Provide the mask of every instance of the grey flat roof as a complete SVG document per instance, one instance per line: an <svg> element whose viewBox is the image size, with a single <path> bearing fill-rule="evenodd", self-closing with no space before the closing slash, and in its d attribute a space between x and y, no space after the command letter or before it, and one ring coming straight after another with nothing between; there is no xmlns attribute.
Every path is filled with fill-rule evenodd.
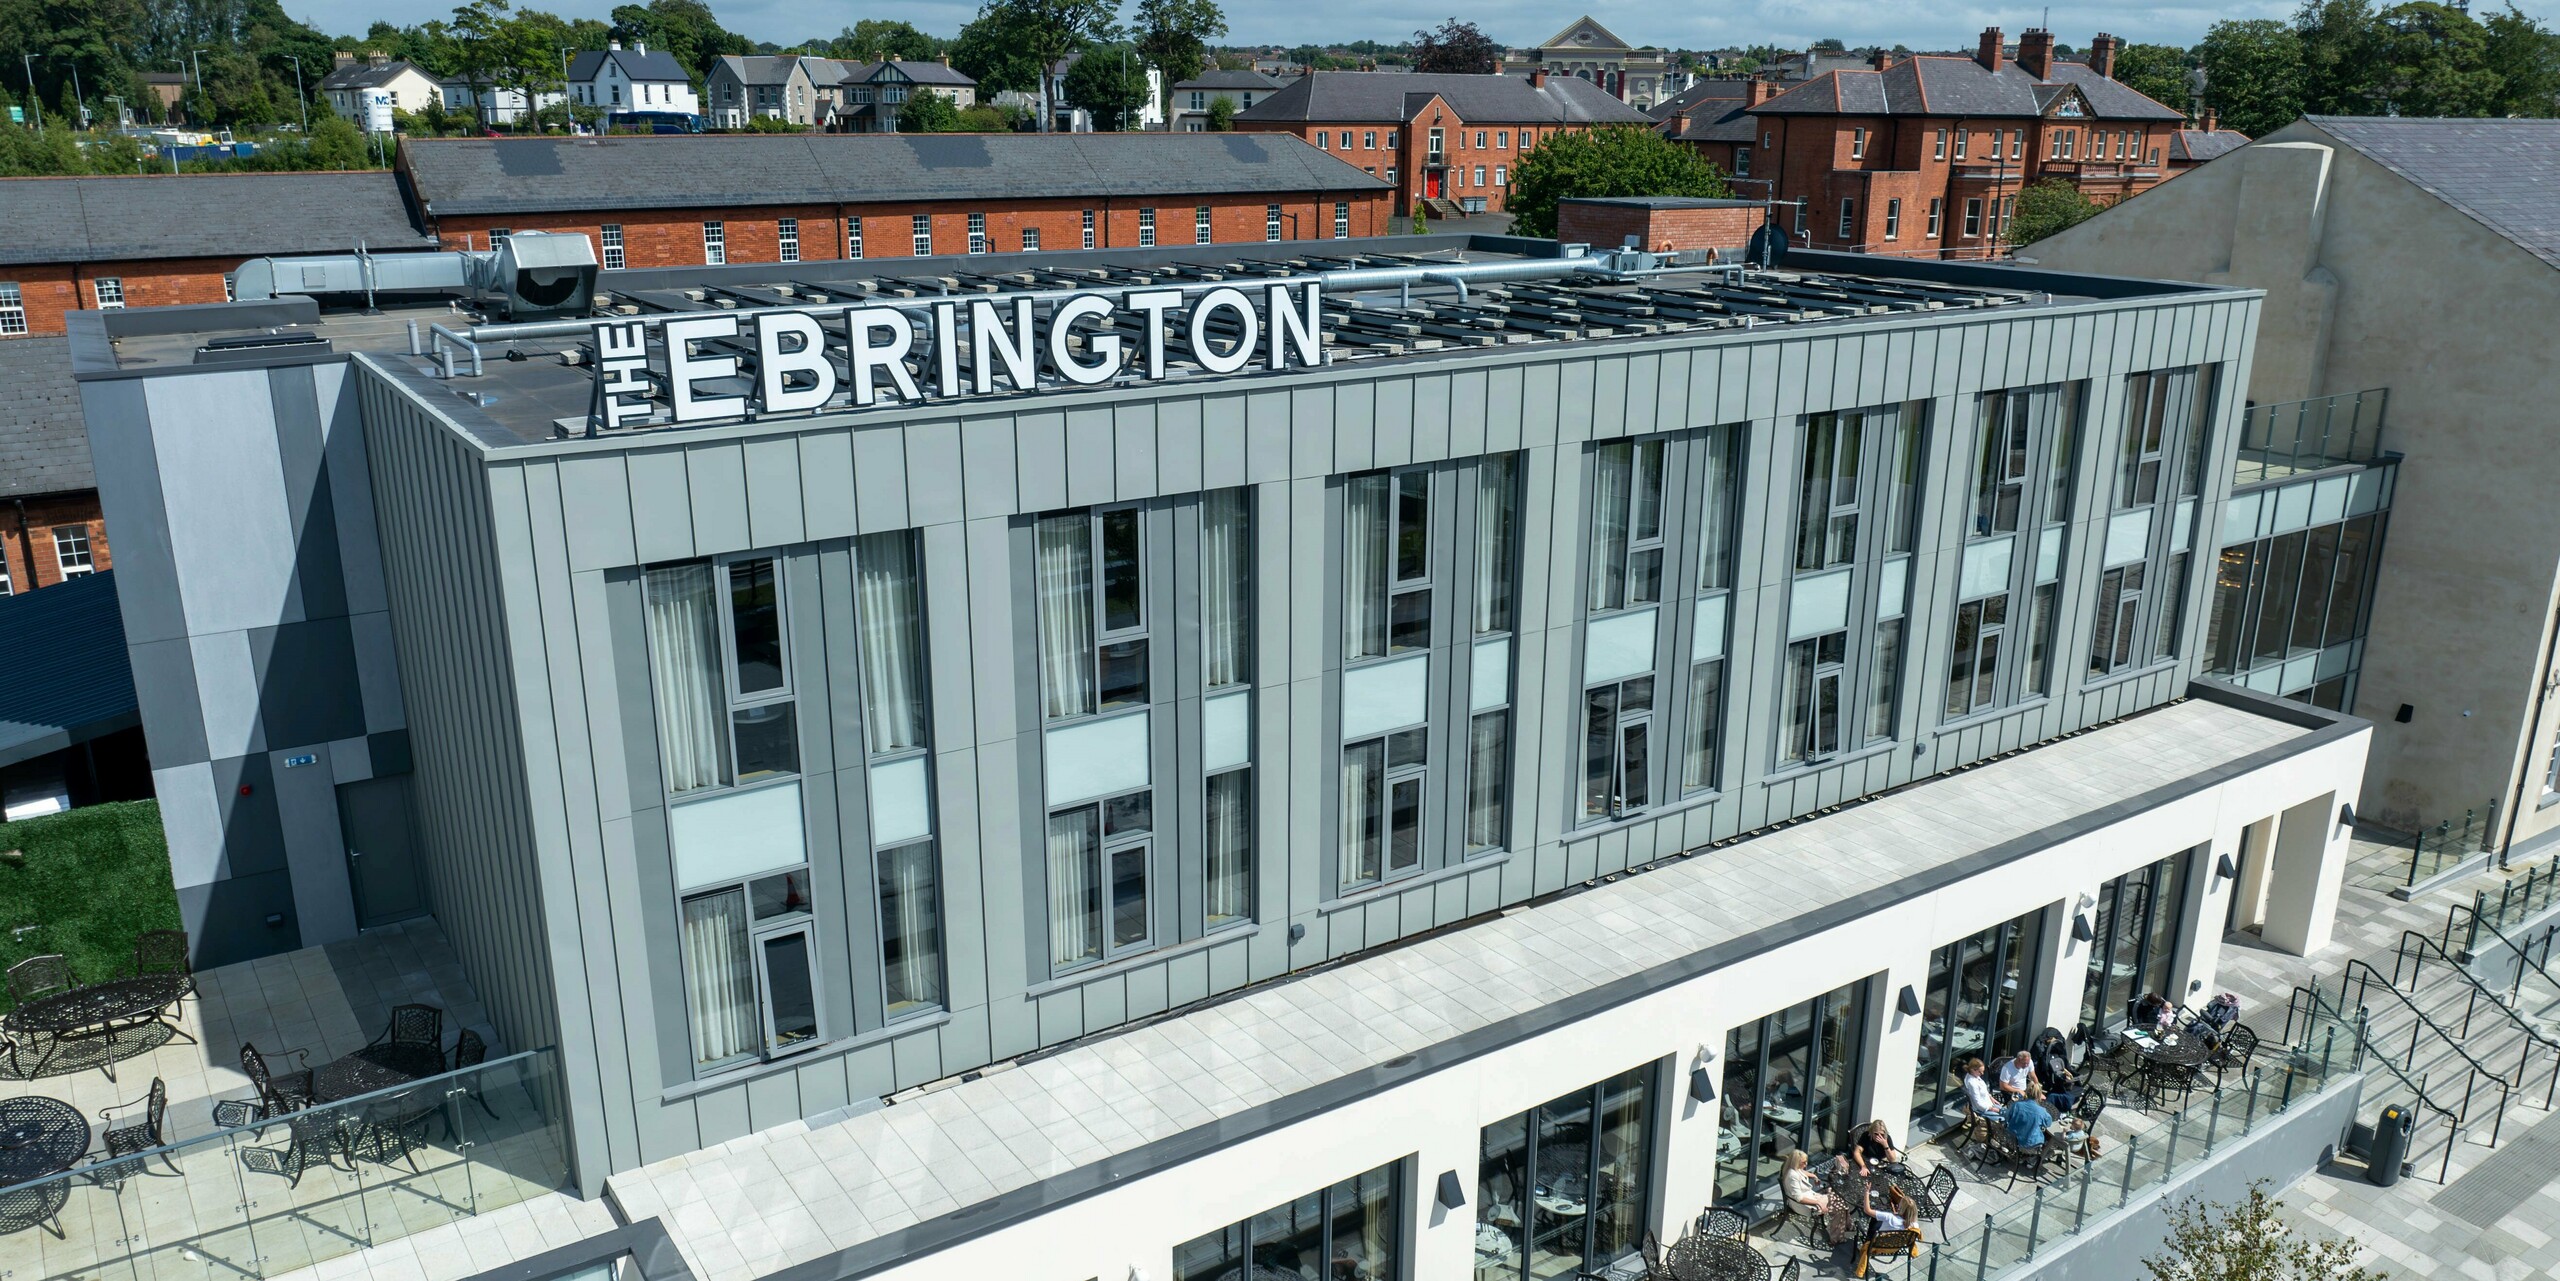
<svg viewBox="0 0 2560 1281"><path fill-rule="evenodd" d="M610 136L598 138L412 140L402 150L423 207L433 216L838 202L933 201L1324 192L1367 193L1387 190L1385 182L1292 136L1241 133Z"/></svg>
<svg viewBox="0 0 2560 1281"><path fill-rule="evenodd" d="M0 598L0 654L41 656L42 661L12 663L7 680L0 680L0 767L31 759L141 723L112 570L66 580L54 586Z"/></svg>
<svg viewBox="0 0 2560 1281"><path fill-rule="evenodd" d="M783 1271L765 1263L752 1271L784 1281L855 1276L990 1232L1020 1218L1325 1111L1464 1059L1567 1025L1663 987L1853 922L1883 902L1942 887L2365 727L2318 713L2267 715L2222 702L2191 699L1601 885L1289 980L1273 982L1144 1027L1107 1035L832 1124L784 1123L710 1149L609 1177L608 1193L630 1219L662 1216L703 1281L744 1281L688 1227L707 1188L720 1188L719 1235L786 1244Z"/></svg>
<svg viewBox="0 0 2560 1281"><path fill-rule="evenodd" d="M67 337L25 337L0 341L0 497L19 498L95 488L81 402L74 379Z"/></svg>
<svg viewBox="0 0 2560 1281"><path fill-rule="evenodd" d="M6 178L0 186L0 263L94 263L198 257L234 259L280 254L348 252L362 245L381 251L433 247L413 222L394 174L381 171L330 172Z"/></svg>
<svg viewBox="0 0 2560 1281"><path fill-rule="evenodd" d="M2560 119L2424 119L2311 116L2308 123L2555 267L2560 267Z"/></svg>

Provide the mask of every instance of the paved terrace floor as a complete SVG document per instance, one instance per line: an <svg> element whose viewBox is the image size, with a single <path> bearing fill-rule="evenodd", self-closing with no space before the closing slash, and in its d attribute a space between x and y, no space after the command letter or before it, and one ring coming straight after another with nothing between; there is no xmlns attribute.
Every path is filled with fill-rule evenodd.
<svg viewBox="0 0 2560 1281"><path fill-rule="evenodd" d="M628 1220L659 1216L702 1281L740 1281L829 1254L1335 1080L1524 1013L1588 998L1602 984L1682 959L1776 923L1839 905L2304 737L2309 731L2231 707L2190 700L1600 888L1286 982L1274 983L1158 1024L1108 1036L836 1124L781 1126L613 1177L607 1194Z"/></svg>

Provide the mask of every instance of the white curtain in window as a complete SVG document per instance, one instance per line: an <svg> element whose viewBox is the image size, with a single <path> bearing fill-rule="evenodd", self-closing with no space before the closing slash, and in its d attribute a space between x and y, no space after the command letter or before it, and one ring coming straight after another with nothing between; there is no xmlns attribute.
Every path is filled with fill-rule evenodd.
<svg viewBox="0 0 2560 1281"><path fill-rule="evenodd" d="M1508 709L1479 713L1471 719L1467 789L1467 843L1472 850L1507 845L1506 788Z"/></svg>
<svg viewBox="0 0 2560 1281"><path fill-rule="evenodd" d="M1734 521L1733 472L1734 433L1731 428L1712 432L1702 441L1701 453L1703 477L1699 540L1701 545L1699 587L1702 591L1729 587L1731 543Z"/></svg>
<svg viewBox="0 0 2560 1281"><path fill-rule="evenodd" d="M1475 629L1478 635L1512 630L1512 554L1516 488L1513 455L1489 455L1478 464L1478 497L1476 515L1475 582Z"/></svg>
<svg viewBox="0 0 2560 1281"><path fill-rule="evenodd" d="M1205 684L1212 689L1245 680L1248 646L1248 529L1244 490L1228 489L1207 494L1202 500L1201 525L1203 659Z"/></svg>
<svg viewBox="0 0 2560 1281"><path fill-rule="evenodd" d="M857 540L855 550L859 639L869 750L877 754L925 745L925 675L920 633L920 587L915 538L911 530L868 535Z"/></svg>
<svg viewBox="0 0 2560 1281"><path fill-rule="evenodd" d="M726 783L728 746L725 718L725 691L721 675L719 600L712 566L698 563L649 570L645 578L645 600L659 743L668 790L675 794Z"/></svg>
<svg viewBox="0 0 2560 1281"><path fill-rule="evenodd" d="M1095 709L1093 662L1094 636L1090 518L1083 514L1046 518L1038 526L1037 573L1037 606L1040 623L1040 655L1046 715L1053 718L1088 714Z"/></svg>
<svg viewBox="0 0 2560 1281"><path fill-rule="evenodd" d="M887 1007L891 1013L941 1003L934 846L928 840L881 852L880 886L884 941L884 984Z"/></svg>
<svg viewBox="0 0 2560 1281"><path fill-rule="evenodd" d="M684 971L692 1023L693 1052L698 1063L715 1062L757 1050L762 1038L747 931L747 913L744 891L734 889L686 900L682 905Z"/></svg>
<svg viewBox="0 0 2560 1281"><path fill-rule="evenodd" d="M1063 967L1100 956L1100 902L1097 870L1098 810L1089 806L1052 815L1049 821L1048 852L1050 903L1050 936L1053 966Z"/></svg>
<svg viewBox="0 0 2560 1281"><path fill-rule="evenodd" d="M1621 444L1600 447L1594 455L1594 484L1589 608L1593 611L1616 609L1624 604L1624 573L1632 481L1633 445Z"/></svg>
<svg viewBox="0 0 2560 1281"><path fill-rule="evenodd" d="M1212 925L1246 916L1249 899L1250 840L1249 815L1250 770L1233 770L1208 779L1205 823L1207 843L1204 915Z"/></svg>
<svg viewBox="0 0 2560 1281"><path fill-rule="evenodd" d="M1346 486L1346 514L1344 548L1344 658L1351 659L1379 656L1386 652L1387 634L1386 602L1388 563L1387 532L1390 477L1379 474L1352 478Z"/></svg>
<svg viewBox="0 0 2560 1281"><path fill-rule="evenodd" d="M1341 814L1338 858L1341 885L1348 887L1374 880L1381 874L1382 803L1384 740L1344 748L1339 802Z"/></svg>

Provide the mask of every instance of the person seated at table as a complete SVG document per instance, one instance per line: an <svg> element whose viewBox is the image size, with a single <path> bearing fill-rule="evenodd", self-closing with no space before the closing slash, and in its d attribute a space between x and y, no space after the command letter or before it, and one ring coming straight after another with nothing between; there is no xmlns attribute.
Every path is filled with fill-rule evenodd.
<svg viewBox="0 0 2560 1281"><path fill-rule="evenodd" d="M1917 1217L1916 1208L1906 1193L1893 1183L1877 1180L1864 1185L1863 1204L1869 1223L1869 1237L1880 1232L1906 1230Z"/></svg>
<svg viewBox="0 0 2560 1281"><path fill-rule="evenodd" d="M1860 1174L1872 1174L1883 1167L1900 1163L1903 1155L1894 1146L1884 1122L1878 1118L1861 1126L1853 1136L1848 1156Z"/></svg>
<svg viewBox="0 0 2560 1281"><path fill-rule="evenodd" d="M2004 1106L1992 1096L1985 1074L1986 1066L1982 1059L1975 1057L1967 1060L1964 1066L1963 1087L1966 1093L1969 1128L1978 1135L1990 1123L1998 1121Z"/></svg>
<svg viewBox="0 0 2560 1281"><path fill-rule="evenodd" d="M2043 1103L2044 1093L2040 1085L2031 1081L2027 1093L2012 1101L2003 1112L2002 1120L2014 1142L2022 1149L2032 1149L2042 1145L2054 1120L2053 1114Z"/></svg>
<svg viewBox="0 0 2560 1281"><path fill-rule="evenodd" d="M2081 1087L2068 1065L2067 1042L2058 1037L2044 1043L2042 1053L2035 1063L2037 1079L2046 1086L2052 1109L2058 1113L2068 1112L2074 1107L2081 1092Z"/></svg>
<svg viewBox="0 0 2560 1281"><path fill-rule="evenodd" d="M2147 992L2136 1001L2131 1013L2131 1026L2135 1030L2153 1034L2167 1030L2174 1015L2174 1009L2159 993Z"/></svg>
<svg viewBox="0 0 2560 1281"><path fill-rule="evenodd" d="M2039 1082L2032 1054L2028 1050L2022 1049L2004 1063L1998 1074L1998 1086L2003 1095L2012 1099L2024 1096L2029 1085Z"/></svg>
<svg viewBox="0 0 2560 1281"><path fill-rule="evenodd" d="M1789 1208L1809 1212L1817 1216L1827 1215L1833 1207L1834 1199L1817 1181L1809 1167L1809 1157L1800 1149L1791 1149L1784 1155L1781 1180L1784 1197Z"/></svg>

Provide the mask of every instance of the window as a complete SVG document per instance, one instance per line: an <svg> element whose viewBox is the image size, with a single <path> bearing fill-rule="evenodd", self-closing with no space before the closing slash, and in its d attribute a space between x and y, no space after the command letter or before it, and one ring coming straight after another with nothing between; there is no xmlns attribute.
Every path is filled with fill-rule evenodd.
<svg viewBox="0 0 2560 1281"><path fill-rule="evenodd" d="M1963 161L1967 159L1969 132L1960 129L1955 132L1953 139L1954 146L1953 159L1957 161Z"/></svg>
<svg viewBox="0 0 2560 1281"><path fill-rule="evenodd" d="M1200 501L1201 672L1206 695L1202 704L1204 758L1203 928L1213 928L1250 919L1252 890L1252 772L1249 701L1252 672L1252 540L1246 490L1228 489L1205 494Z"/></svg>
<svg viewBox="0 0 2560 1281"><path fill-rule="evenodd" d="M2218 369L2208 366L2134 374L2125 382L2126 408L2118 449L2112 513L2108 519L2088 674L2102 676L2176 656L2187 584L2188 546L2195 536L2195 498L2201 488L2207 434Z"/></svg>
<svg viewBox="0 0 2560 1281"><path fill-rule="evenodd" d="M786 263L799 262L800 256L798 218L780 218L777 223L777 233L779 261Z"/></svg>
<svg viewBox="0 0 2560 1281"><path fill-rule="evenodd" d="M601 253L601 264L603 270L619 270L625 267L623 230L620 224L605 224L600 229Z"/></svg>
<svg viewBox="0 0 2560 1281"><path fill-rule="evenodd" d="M2145 992L2177 998L2169 983L2180 936L2189 876L2190 853L2180 853L2107 882L2100 888L2094 915L2094 938L2090 941L2080 1023L2096 1033L2124 1024L2134 1001Z"/></svg>
<svg viewBox="0 0 2560 1281"><path fill-rule="evenodd" d="M54 527L52 533L58 570L64 579L87 575L93 571L88 529L85 525L74 524Z"/></svg>
<svg viewBox="0 0 2560 1281"><path fill-rule="evenodd" d="M1348 130L1343 130L1338 133L1338 149L1345 151L1353 150L1352 131Z"/></svg>
<svg viewBox="0 0 2560 1281"><path fill-rule="evenodd" d="M2008 159L2014 161L2023 159L2025 132L2023 128L2014 128L2009 131Z"/></svg>
<svg viewBox="0 0 2560 1281"><path fill-rule="evenodd" d="M1020 248L1022 252L1038 252L1041 248L1041 229L1035 226L1025 226L1020 233Z"/></svg>
<svg viewBox="0 0 2560 1281"><path fill-rule="evenodd" d="M1377 149L1377 140L1378 136L1375 131L1364 131L1363 136L1364 149L1373 150Z"/></svg>
<svg viewBox="0 0 2560 1281"><path fill-rule="evenodd" d="M2043 911L2039 909L1933 950L1926 985L1912 1100L1913 1141L1962 1121L1967 1100L1963 1084L1965 1063L1976 1056L1997 1063L2028 1047L2032 1002L2029 994L2043 988L2034 978L2042 948Z"/></svg>
<svg viewBox="0 0 2560 1281"><path fill-rule="evenodd" d="M1355 475L1344 484L1344 703L1338 885L1345 891L1417 871L1422 866L1429 727L1425 725L1434 603L1433 474L1425 469Z"/></svg>
<svg viewBox="0 0 2560 1281"><path fill-rule="evenodd" d="M1496 149L1506 150L1511 146L1509 130L1497 131L1495 145Z"/></svg>
<svg viewBox="0 0 2560 1281"><path fill-rule="evenodd" d="M20 284L12 282L0 282L0 336L12 336L23 335L30 332Z"/></svg>
<svg viewBox="0 0 2560 1281"><path fill-rule="evenodd" d="M967 215L967 233L966 252L971 255L983 255L989 251L989 245L986 218L984 212L973 212Z"/></svg>
<svg viewBox="0 0 2560 1281"><path fill-rule="evenodd" d="M1948 149L1949 130L1942 128L1935 131L1933 149L1933 160L1947 160Z"/></svg>
<svg viewBox="0 0 2560 1281"><path fill-rule="evenodd" d="M1190 105L1190 110L1197 111L1206 111L1206 93L1202 91L1193 91L1189 93Z"/></svg>
<svg viewBox="0 0 2560 1281"><path fill-rule="evenodd" d="M2049 137L2048 160L2061 160L2064 155L2066 135L2058 131Z"/></svg>
<svg viewBox="0 0 2560 1281"><path fill-rule="evenodd" d="M1384 175L1384 180L1391 185L1396 183L1398 179L1398 169L1392 165L1386 168Z"/></svg>
<svg viewBox="0 0 2560 1281"><path fill-rule="evenodd" d="M1917 405L1816 415L1806 419L1799 474L1795 566L1788 610L1789 643L1782 674L1780 761L1811 764L1893 735L1917 493L1921 408Z"/></svg>
<svg viewBox="0 0 2560 1281"><path fill-rule="evenodd" d="M1782 1154L1792 1149L1823 1153L1845 1150L1856 1115L1850 1112L1864 1071L1866 1019L1872 980L1859 980L1814 999L1731 1029L1720 1065L1723 1077L1719 1098L1723 1130L1736 1136L1733 1144L1718 1143L1714 1201L1734 1206L1776 1191Z"/></svg>
<svg viewBox="0 0 2560 1281"><path fill-rule="evenodd" d="M2015 201L2015 196L2005 196L2000 199L1999 231L2005 232L2010 223L2014 211Z"/></svg>
<svg viewBox="0 0 2560 1281"><path fill-rule="evenodd" d="M1089 250L1096 248L1096 226L1095 211L1086 208L1081 214L1081 248Z"/></svg>
<svg viewBox="0 0 2560 1281"><path fill-rule="evenodd" d="M862 535L854 544L856 631L869 781L871 837L876 877L884 1009L889 1019L941 1006L943 986L939 924L937 847L934 839L926 645L923 633L921 554L915 530Z"/></svg>
<svg viewBox="0 0 2560 1281"><path fill-rule="evenodd" d="M1751 175L1754 151L1747 146L1737 146L1733 153L1733 172L1735 177L1746 178Z"/></svg>
<svg viewBox="0 0 2560 1281"><path fill-rule="evenodd" d="M95 305L98 309L122 309L125 305L125 296L120 277L98 277L93 280L93 294Z"/></svg>
<svg viewBox="0 0 2560 1281"><path fill-rule="evenodd" d="M1978 237L1981 231L1982 199L1978 197L1972 197L1965 200L1962 235L1969 239Z"/></svg>
<svg viewBox="0 0 2560 1281"><path fill-rule="evenodd" d="M672 797L692 798L670 809L671 844L682 911L682 956L694 1059L702 1067L783 1052L818 1038L806 852L798 841L797 731L777 561L771 556L655 567L644 573L643 590L657 736L665 787ZM727 842L704 835L705 829L741 825L783 829L788 835Z"/></svg>
<svg viewBox="0 0 2560 1281"><path fill-rule="evenodd" d="M237 283L235 273L223 273L222 278L224 297L224 302L232 302L237 301L236 289Z"/></svg>
<svg viewBox="0 0 2560 1281"><path fill-rule="evenodd" d="M1487 145L1487 133L1483 130L1477 130L1474 134L1473 146L1478 149L1484 149Z"/></svg>
<svg viewBox="0 0 2560 1281"><path fill-rule="evenodd" d="M1212 222L1211 207L1203 205L1195 207L1195 244L1208 244L1212 242Z"/></svg>
<svg viewBox="0 0 2560 1281"><path fill-rule="evenodd" d="M707 220L702 225L705 265L725 265L725 235L724 224L717 220Z"/></svg>
<svg viewBox="0 0 2560 1281"><path fill-rule="evenodd" d="M2205 647L2208 670L2225 675L2239 675L2267 668L2283 668L2288 661L2349 644L2364 634L2383 516L2375 513L2227 547L2222 552ZM2330 676L2341 658L2353 659L2352 649L2316 664L2316 674ZM2299 697L2299 686L2279 689L2287 697Z"/></svg>
<svg viewBox="0 0 2560 1281"><path fill-rule="evenodd" d="M2065 131L2061 137L2061 155L2064 160L2072 160L2076 158L2075 153L2078 135L2076 131Z"/></svg>
<svg viewBox="0 0 2560 1281"><path fill-rule="evenodd" d="M1853 127L1850 152L1850 159L1861 160L1865 155L1868 131L1865 126Z"/></svg>
<svg viewBox="0 0 2560 1281"><path fill-rule="evenodd" d="M864 257L863 229L863 218L858 215L851 215L845 219L846 247L846 258L852 260L858 260Z"/></svg>
<svg viewBox="0 0 2560 1281"><path fill-rule="evenodd" d="M931 216L923 214L911 215L911 247L913 255L919 257L932 256L933 250Z"/></svg>
<svg viewBox="0 0 2560 1281"><path fill-rule="evenodd" d="M1508 187L1507 166L1498 165L1493 168L1493 184L1497 187Z"/></svg>
<svg viewBox="0 0 2560 1281"><path fill-rule="evenodd" d="M1282 239L1282 207L1277 204L1266 205L1266 221L1265 225L1266 241L1275 242Z"/></svg>
<svg viewBox="0 0 2560 1281"><path fill-rule="evenodd" d="M1313 131L1311 142L1320 149L1329 149L1330 131L1322 130Z"/></svg>
<svg viewBox="0 0 2560 1281"><path fill-rule="evenodd" d="M2058 584L2083 386L2077 382L1983 394L1971 466L1972 486L1944 711L1949 719L1963 718L2044 694L2055 598ZM2014 671L2017 648L2008 628L2022 621L2028 626L2024 667ZM2021 621L2013 616L2017 599L2027 599L2031 616Z"/></svg>
<svg viewBox="0 0 2560 1281"><path fill-rule="evenodd" d="M1466 846L1469 854L1509 846L1509 739L1512 694L1511 641L1520 539L1518 525L1518 467L1515 455L1484 456L1477 464L1474 521L1474 644L1469 681L1470 709L1466 787Z"/></svg>
<svg viewBox="0 0 2560 1281"><path fill-rule="evenodd" d="M1486 166L1478 165L1473 168L1473 185L1479 188L1484 187L1486 180Z"/></svg>
<svg viewBox="0 0 2560 1281"><path fill-rule="evenodd" d="M1837 231L1837 238L1844 241L1852 240L1855 223L1856 198L1843 197L1840 203Z"/></svg>
<svg viewBox="0 0 2560 1281"><path fill-rule="evenodd" d="M1396 1161L1257 1214L1244 1221L1175 1246L1172 1253L1172 1281L1208 1281L1278 1272L1288 1275L1360 1278L1390 1281L1407 1275L1401 1251L1407 1214L1403 1162Z"/></svg>
<svg viewBox="0 0 2560 1281"><path fill-rule="evenodd" d="M1152 208L1142 208L1139 212L1139 246L1144 247L1153 247L1156 243L1156 211Z"/></svg>
<svg viewBox="0 0 2560 1281"><path fill-rule="evenodd" d="M506 227L493 227L488 232L491 250L496 251L503 248L511 236L511 229Z"/></svg>
<svg viewBox="0 0 2560 1281"><path fill-rule="evenodd" d="M1933 197L1928 204L1925 238L1934 240L1940 238L1942 229L1943 198Z"/></svg>
<svg viewBox="0 0 2560 1281"><path fill-rule="evenodd" d="M1899 225L1902 201L1899 197L1887 200L1884 238L1889 241L1898 239Z"/></svg>
<svg viewBox="0 0 2560 1281"><path fill-rule="evenodd" d="M1611 1265L1635 1255L1641 1244L1658 1155L1654 1138L1660 1065L1649 1063L1489 1125L1481 1131L1475 1235L1478 1244L1476 1281L1535 1281L1540 1278L1610 1274Z"/></svg>
<svg viewBox="0 0 2560 1281"><path fill-rule="evenodd" d="M1078 785L1050 781L1052 809L1047 820L1049 927L1052 969L1063 970L1145 948L1155 939L1150 867L1156 806L1144 754L1149 735L1150 633L1145 512L1126 506L1043 517L1036 525L1036 605L1044 719L1052 723L1107 717L1092 724L1113 744L1131 744L1140 759L1120 762L1117 769L1086 771L1094 780ZM1053 755L1081 750L1077 742L1051 730L1047 747Z"/></svg>
<svg viewBox="0 0 2560 1281"><path fill-rule="evenodd" d="M1350 238L1350 206L1348 202L1336 202L1334 209L1334 239Z"/></svg>

